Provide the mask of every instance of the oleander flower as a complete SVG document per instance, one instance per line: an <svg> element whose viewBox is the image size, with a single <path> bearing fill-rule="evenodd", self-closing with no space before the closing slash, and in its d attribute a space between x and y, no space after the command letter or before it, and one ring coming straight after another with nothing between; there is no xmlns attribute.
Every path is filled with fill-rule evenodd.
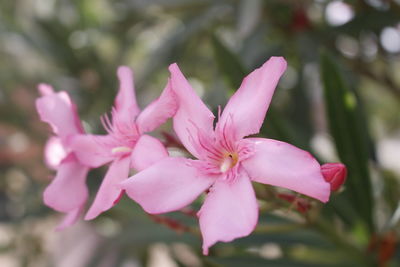
<svg viewBox="0 0 400 267"><path fill-rule="evenodd" d="M78 116L75 104L71 100L68 94L63 91L55 93L51 86L44 84L38 85L41 96L36 101L36 107L41 120L49 124L52 128L55 136L49 138L45 147L45 160L48 166L57 171L56 175L50 184L45 190L43 195L44 203L48 206L58 211L66 214L64 220L58 225L57 229L60 230L75 223L82 212L88 196L88 191L85 183L89 168L81 164L74 155L67 143L68 138L74 135L83 133L83 129Z"/></svg>
<svg viewBox="0 0 400 267"><path fill-rule="evenodd" d="M165 213L181 209L191 203L202 193L209 189L205 200L198 214L203 241L203 253L208 254L209 247L219 241L229 242L236 238L249 235L256 226L258 218L258 207L251 181L287 188L317 199L323 202L329 201L330 187L322 176L319 163L307 152L286 143L270 139L260 138L243 138L259 132L276 86L286 67L286 61L280 57L273 57L246 77L237 91L230 99L223 112L218 114L219 119L214 129L213 124L214 116L197 95L183 75L176 64L172 64L169 69L171 73L170 83L178 99L179 107L173 119L174 130L184 146L196 159L177 157L167 157L121 183L121 188L125 189L128 196L137 202L149 213Z"/></svg>
<svg viewBox="0 0 400 267"><path fill-rule="evenodd" d="M121 66L117 72L120 82L120 88L113 108L111 112L112 119L106 116L102 116L102 123L108 135L99 135L83 134L74 136L70 138L68 143L81 163L89 167L95 168L111 162L111 164L103 180L93 203L86 214L84 219L89 220L95 218L101 213L111 208L119 199L123 191L117 185L122 181L128 178L131 167L140 171L161 159L168 156L168 152L159 140L144 133L150 132L174 115L177 109L177 103L176 98L168 83L160 97L150 104L141 113L136 101L133 83L133 76L131 70L127 67Z"/></svg>
<svg viewBox="0 0 400 267"><path fill-rule="evenodd" d="M331 191L338 191L345 182L347 177L347 169L345 165L341 163L326 163L321 166L321 171L324 178L330 185L331 187Z"/></svg>

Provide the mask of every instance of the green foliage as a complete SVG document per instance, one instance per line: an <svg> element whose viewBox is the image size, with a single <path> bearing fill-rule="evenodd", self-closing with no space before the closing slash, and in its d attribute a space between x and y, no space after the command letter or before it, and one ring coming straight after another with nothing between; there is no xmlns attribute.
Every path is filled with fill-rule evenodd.
<svg viewBox="0 0 400 267"><path fill-rule="evenodd" d="M338 153L341 159L348 167L349 174L347 182L347 195L354 208L359 214L364 222L368 225L370 232L374 232L373 215L373 199L371 187L371 179L368 168L368 160L371 159L371 154L368 131L365 127L366 123L363 123L363 117L359 116L361 111L359 102L362 101L356 95L354 91L349 89L342 77L338 66L328 54L324 53L321 58L321 69L327 113L330 130L335 141Z"/></svg>

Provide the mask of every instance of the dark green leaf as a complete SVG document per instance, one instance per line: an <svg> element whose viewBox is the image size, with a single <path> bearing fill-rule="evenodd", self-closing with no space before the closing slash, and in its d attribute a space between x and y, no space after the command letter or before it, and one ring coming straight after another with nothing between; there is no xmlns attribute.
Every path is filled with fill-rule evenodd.
<svg viewBox="0 0 400 267"><path fill-rule="evenodd" d="M372 215L373 206L370 176L368 168L368 160L371 156L368 132L363 121L360 109L360 98L357 98L355 92L349 88L343 79L337 63L327 54L323 53L321 57L321 71L324 90L327 114L331 133L335 141L337 151L341 159L347 166L349 173L348 179L346 183L347 195L358 214L364 221L371 232L374 230Z"/></svg>
<svg viewBox="0 0 400 267"><path fill-rule="evenodd" d="M214 54L219 68L229 84L233 89L239 88L242 80L247 73L239 58L222 43L214 34L211 39L214 51Z"/></svg>

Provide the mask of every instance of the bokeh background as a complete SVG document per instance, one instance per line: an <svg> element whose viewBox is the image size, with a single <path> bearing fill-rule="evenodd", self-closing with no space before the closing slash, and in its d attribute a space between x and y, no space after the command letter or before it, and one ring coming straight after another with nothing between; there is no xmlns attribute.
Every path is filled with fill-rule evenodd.
<svg viewBox="0 0 400 267"><path fill-rule="evenodd" d="M103 266L152 266L400 266L400 32L400 0L377 0L330 1L326 0L293 1L289 0L232 0L15 0L0 2L0 266ZM212 248L209 258L201 255L201 241L193 213L199 206L198 201L185 211L154 217L148 216L134 203L125 197L112 209L91 222L81 221L74 226L61 232L54 231L62 216L42 204L41 193L54 175L43 163L43 147L51 132L47 125L39 121L34 104L38 94L36 86L40 81L51 84L58 90L67 90L77 105L86 130L95 133L102 133L99 116L109 111L118 87L115 71L120 64L133 67L138 98L142 107L159 95L168 77L167 65L177 62L199 94L215 112L238 87L243 77L273 55L285 56L289 66L277 89L260 136L287 141L313 153L321 163L342 161L347 165L349 172L348 180L341 191L332 195L330 203L323 205L311 201L311 209L306 213L299 212L294 204L277 199L277 189L261 186L256 188L262 211L258 227L252 235L228 244L218 244ZM104 174L104 168L91 171L88 182L93 197ZM172 128L168 123L160 130L168 132Z"/></svg>

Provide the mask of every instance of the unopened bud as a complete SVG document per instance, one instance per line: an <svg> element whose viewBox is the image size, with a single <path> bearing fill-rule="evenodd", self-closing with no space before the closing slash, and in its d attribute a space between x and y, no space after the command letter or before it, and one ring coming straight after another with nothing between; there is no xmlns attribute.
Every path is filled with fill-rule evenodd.
<svg viewBox="0 0 400 267"><path fill-rule="evenodd" d="M347 169L345 165L341 163L326 163L328 164L323 164L321 167L321 171L326 182L327 181L331 186L331 191L337 191L344 183L347 177Z"/></svg>

